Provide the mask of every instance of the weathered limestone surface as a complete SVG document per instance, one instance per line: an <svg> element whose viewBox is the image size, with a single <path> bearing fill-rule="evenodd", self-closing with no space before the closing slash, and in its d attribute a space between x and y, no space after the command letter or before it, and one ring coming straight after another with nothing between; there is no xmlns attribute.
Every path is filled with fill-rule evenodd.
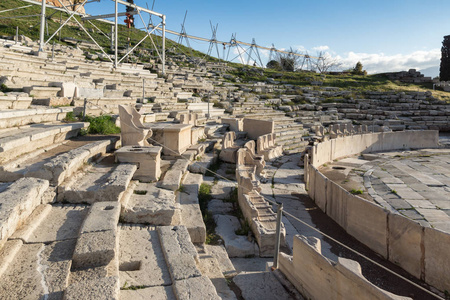
<svg viewBox="0 0 450 300"><path fill-rule="evenodd" d="M111 300L119 300L120 289L118 277L110 276L112 277L106 277L99 279L93 279L70 285L66 290L64 294L64 300L79 299L88 299Z"/></svg>
<svg viewBox="0 0 450 300"><path fill-rule="evenodd" d="M221 298L217 294L214 286L209 278L205 276L188 278L176 281L175 282L173 287L178 299L194 300L199 299L203 299L220 300Z"/></svg>
<svg viewBox="0 0 450 300"><path fill-rule="evenodd" d="M279 300L296 299L290 295L277 279L271 272L241 272L233 278L233 282L239 287L242 293L242 297L247 300L274 299Z"/></svg>
<svg viewBox="0 0 450 300"><path fill-rule="evenodd" d="M117 255L118 247L118 238L117 225L120 213L120 204L117 202L97 202L91 206L90 210L82 225L73 256L73 266L75 269L95 267L108 265Z"/></svg>
<svg viewBox="0 0 450 300"><path fill-rule="evenodd" d="M198 200L199 188L203 180L203 175L199 174L195 174L187 172L184 178L183 183L183 192L179 192L178 196L179 198L181 213L181 224L185 225L190 235L191 239L193 243L204 243L206 239L206 228L203 219Z"/></svg>
<svg viewBox="0 0 450 300"><path fill-rule="evenodd" d="M199 277L202 275L196 266L196 262L198 259L198 254L190 239L187 229L183 226L161 226L157 228L166 262L169 269L172 280L174 282L178 280L187 279L195 277Z"/></svg>
<svg viewBox="0 0 450 300"><path fill-rule="evenodd" d="M133 290L120 290L120 300L146 300L150 299L157 300L176 300L175 295L171 286L156 286L152 287L149 287L141 289Z"/></svg>
<svg viewBox="0 0 450 300"><path fill-rule="evenodd" d="M58 196L59 200L71 203L94 203L100 201L119 201L122 195L127 188L138 167L134 164L125 163L109 166L101 163L89 169L88 172L81 172L75 176L71 177L70 181L63 184L58 187Z"/></svg>
<svg viewBox="0 0 450 300"><path fill-rule="evenodd" d="M119 262L120 280L123 286L127 282L127 286L143 286L148 287L165 286L173 284L165 261L158 234L155 228L147 226L139 225L130 226L124 225L120 225L120 247Z"/></svg>
<svg viewBox="0 0 450 300"><path fill-rule="evenodd" d="M450 278L450 262L448 258L448 246L450 243L450 234L442 231L431 228L424 228L425 265L425 277L426 281L431 283L434 286L442 290L450 290L450 283L447 278Z"/></svg>
<svg viewBox="0 0 450 300"><path fill-rule="evenodd" d="M181 180L183 174L182 170L172 168L168 170L164 176L164 177L160 184L160 187L166 189L170 190L175 191L179 188Z"/></svg>
<svg viewBox="0 0 450 300"><path fill-rule="evenodd" d="M135 189L133 194L130 194L129 199L125 199L122 203L122 209L121 216L124 222L157 225L164 225L179 224L181 216L180 209L180 205L176 201L176 197L173 191L170 191L156 187L156 184L139 183Z"/></svg>
<svg viewBox="0 0 450 300"><path fill-rule="evenodd" d="M389 214L389 260L401 266L411 274L418 278L421 276L423 266L421 262L422 256L423 233L424 229L419 223L412 222L401 215L393 214Z"/></svg>
<svg viewBox="0 0 450 300"><path fill-rule="evenodd" d="M91 232L95 232L112 230L115 231L116 229L120 214L120 204L117 202L108 202L99 202L95 203L91 206L89 211L84 221L80 230L80 234Z"/></svg>
<svg viewBox="0 0 450 300"><path fill-rule="evenodd" d="M81 225L88 211L87 207L84 205L56 205L52 205L52 209L44 219L36 227L34 223L29 225L33 228L29 230L21 230L12 238L18 238L22 239L27 243L46 243L54 241L62 241L70 239L77 239Z"/></svg>
<svg viewBox="0 0 450 300"><path fill-rule="evenodd" d="M161 151L162 147L156 146L126 146L121 148L115 152L116 162L125 163L134 163L138 165L138 170L134 174L133 179L138 180L145 182L151 182L159 179L161 173L160 164L161 158L160 160Z"/></svg>
<svg viewBox="0 0 450 300"><path fill-rule="evenodd" d="M122 105L119 105L120 126L121 128L121 140L123 146L149 146L149 145L146 139L152 135L152 129L145 127L141 120L142 116L138 113L134 107Z"/></svg>
<svg viewBox="0 0 450 300"><path fill-rule="evenodd" d="M236 275L236 271L234 266L233 264L229 258L228 254L224 246L222 245L205 245L206 252L217 260L219 264L219 267L223 275L227 277Z"/></svg>
<svg viewBox="0 0 450 300"><path fill-rule="evenodd" d="M361 268L358 262L338 257L337 264L331 261L322 255L320 240L312 237L308 238L297 235L294 240L293 256L291 256L281 253L280 258L280 270L295 286L305 297L316 299L339 299L343 297L347 299L410 299L412 298L398 296L385 291L377 287L365 279L361 272Z"/></svg>
<svg viewBox="0 0 450 300"><path fill-rule="evenodd" d="M235 294L230 289L228 286L224 276L221 270L219 263L216 258L208 254L200 254L199 262L198 263L198 267L203 275L210 279L216 290L218 295L222 299L233 300L237 299Z"/></svg>
<svg viewBox="0 0 450 300"><path fill-rule="evenodd" d="M0 246L2 246L6 241L26 219L41 202L42 196L49 185L49 182L45 180L32 178L23 178L11 184L7 189L0 193L1 202L0 207Z"/></svg>
<svg viewBox="0 0 450 300"><path fill-rule="evenodd" d="M248 118L244 118L243 121L243 131L247 132L248 137L251 139L256 140L259 136L267 134L275 132L274 131L274 122L272 121L259 120L255 119Z"/></svg>
<svg viewBox="0 0 450 300"><path fill-rule="evenodd" d="M54 185L59 185L67 178L71 175L85 163L90 161L100 155L105 153L109 146L113 144L118 139L110 139L112 140L97 141L72 150L66 153L59 155L43 165L42 171L40 173L36 173L36 177L42 178L50 180L50 183Z"/></svg>
<svg viewBox="0 0 450 300"><path fill-rule="evenodd" d="M75 244L75 240L66 240L68 241L53 242L47 245L39 243L22 245L19 251L11 263L9 268L4 273L0 282L0 295L5 299L40 299L47 295L49 299L61 299L67 284L71 263L72 254Z"/></svg>
<svg viewBox="0 0 450 300"><path fill-rule="evenodd" d="M14 259L16 255L19 251L23 244L24 243L20 240L8 240L0 250L0 278L2 277L5 272L6 271L7 271L11 263Z"/></svg>
<svg viewBox="0 0 450 300"><path fill-rule="evenodd" d="M239 229L240 225L239 221L236 217L228 215L214 215L214 219L217 225L216 229L216 233L221 236L224 241L225 247L230 258L231 257L246 257L250 256L259 255L259 251L258 246L254 243L250 242L246 236L239 236L235 234L235 231Z"/></svg>

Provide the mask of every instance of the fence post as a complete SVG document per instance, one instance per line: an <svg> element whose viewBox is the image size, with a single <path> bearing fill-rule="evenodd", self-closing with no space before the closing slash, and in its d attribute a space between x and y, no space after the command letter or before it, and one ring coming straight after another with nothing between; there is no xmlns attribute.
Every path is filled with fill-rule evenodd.
<svg viewBox="0 0 450 300"><path fill-rule="evenodd" d="M83 113L83 121L85 121L86 111L87 102L87 98L84 98L84 102Z"/></svg>
<svg viewBox="0 0 450 300"><path fill-rule="evenodd" d="M306 153L304 156L304 175L305 189L308 190L309 174L308 175L309 163L309 154Z"/></svg>
<svg viewBox="0 0 450 300"><path fill-rule="evenodd" d="M282 218L283 204L279 202L277 202L277 211L276 230L276 238L275 251L274 256L273 269L277 269L278 267L278 258L280 249L281 235L281 222Z"/></svg>
<svg viewBox="0 0 450 300"><path fill-rule="evenodd" d="M145 96L145 78L143 78L143 83L142 98L142 103L146 103L144 102Z"/></svg>

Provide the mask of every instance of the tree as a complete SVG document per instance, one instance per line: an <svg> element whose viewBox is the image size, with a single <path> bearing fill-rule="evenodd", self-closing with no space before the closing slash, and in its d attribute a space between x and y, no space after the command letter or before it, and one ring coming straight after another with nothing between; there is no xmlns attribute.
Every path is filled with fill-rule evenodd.
<svg viewBox="0 0 450 300"><path fill-rule="evenodd" d="M361 74L363 71L363 66L361 62L359 61L358 61L355 66L354 71L354 73L359 74Z"/></svg>
<svg viewBox="0 0 450 300"><path fill-rule="evenodd" d="M313 63L314 66L319 73L325 73L340 66L341 64L337 58L332 57L329 53L321 51L317 53L317 58Z"/></svg>
<svg viewBox="0 0 450 300"><path fill-rule="evenodd" d="M353 74L358 75L367 75L367 73L364 69L363 71L363 66L361 62L359 61L358 61L352 71Z"/></svg>
<svg viewBox="0 0 450 300"><path fill-rule="evenodd" d="M301 56L298 56L299 52L291 48L289 52L285 53L286 52L277 52L277 55L274 60L268 62L272 64L270 65L276 66L272 63L270 62L274 61L278 63L279 69L284 71L293 72L297 70L300 62Z"/></svg>
<svg viewBox="0 0 450 300"><path fill-rule="evenodd" d="M282 70L281 69L280 63L276 60L271 60L267 63L266 67L270 69L278 70Z"/></svg>
<svg viewBox="0 0 450 300"><path fill-rule="evenodd" d="M441 55L440 72L440 76L439 76L441 81L450 81L450 35L446 35L448 36L444 36L444 39L442 43L443 45L441 49Z"/></svg>

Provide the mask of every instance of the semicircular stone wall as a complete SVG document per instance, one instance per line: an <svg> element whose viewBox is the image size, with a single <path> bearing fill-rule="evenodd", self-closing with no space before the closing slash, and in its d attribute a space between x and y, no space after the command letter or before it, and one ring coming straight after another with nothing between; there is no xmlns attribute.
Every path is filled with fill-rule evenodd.
<svg viewBox="0 0 450 300"><path fill-rule="evenodd" d="M318 169L323 164L337 159L358 154L382 151L428 148L434 148L439 146L438 131L426 130L428 131L406 131L382 133L371 133L340 137L319 143L312 147L309 156L305 160L305 180L309 195L323 211L349 233L370 248L418 278L443 291L450 291L450 260L448 255L450 247L450 234L433 228L426 227L395 212L389 211L374 203L352 194L334 182L325 177Z"/></svg>

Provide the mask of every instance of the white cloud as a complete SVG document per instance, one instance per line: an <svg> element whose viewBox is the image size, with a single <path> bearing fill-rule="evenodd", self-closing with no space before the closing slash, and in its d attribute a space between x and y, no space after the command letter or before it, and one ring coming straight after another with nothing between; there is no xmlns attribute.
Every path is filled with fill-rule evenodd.
<svg viewBox="0 0 450 300"><path fill-rule="evenodd" d="M312 48L312 50L317 51L326 51L330 49L329 46L325 45L321 45L323 46L317 46Z"/></svg>
<svg viewBox="0 0 450 300"><path fill-rule="evenodd" d="M368 73L373 73L392 72L413 69L419 70L439 65L441 54L440 49L434 49L426 51L421 50L406 54L386 55L383 53L358 53L352 52L346 53L344 57L338 56L337 57L342 63L342 68L344 69L353 68L359 60L363 65L364 69L368 71Z"/></svg>

